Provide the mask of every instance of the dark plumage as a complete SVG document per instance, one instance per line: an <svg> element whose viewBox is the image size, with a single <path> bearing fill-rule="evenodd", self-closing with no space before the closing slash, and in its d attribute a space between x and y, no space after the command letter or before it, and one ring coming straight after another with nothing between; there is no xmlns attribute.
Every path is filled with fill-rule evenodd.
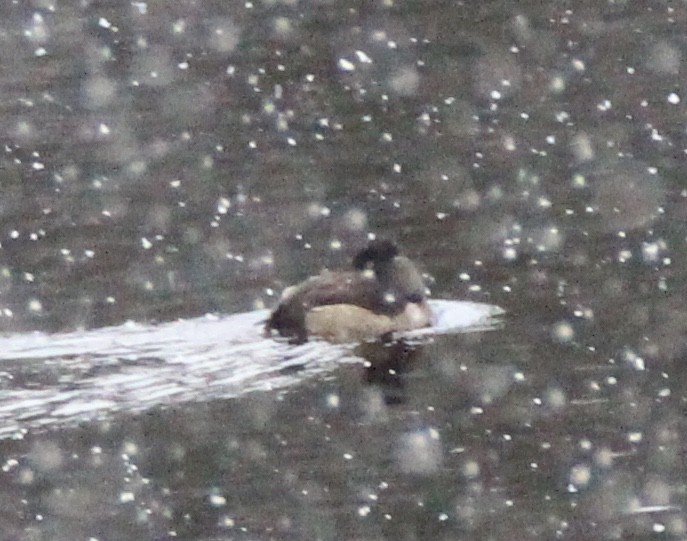
<svg viewBox="0 0 687 541"><path fill-rule="evenodd" d="M311 334L336 342L357 341L375 338L393 332L428 326L430 322L430 313L425 297L425 289L419 272L408 258L398 255L398 248L390 241L373 241L358 253L353 260L353 271L334 272L326 271L284 291L281 300L266 323L265 328L268 333L273 330L297 343L305 342Z"/></svg>

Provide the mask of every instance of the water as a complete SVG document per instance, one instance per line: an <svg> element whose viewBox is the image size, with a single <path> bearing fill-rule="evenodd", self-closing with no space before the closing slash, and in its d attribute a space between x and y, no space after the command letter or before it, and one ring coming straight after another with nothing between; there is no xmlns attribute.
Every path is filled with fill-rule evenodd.
<svg viewBox="0 0 687 541"><path fill-rule="evenodd" d="M212 316L154 326L131 323L92 331L50 335L34 333L11 336L1 340L3 393L0 403L0 437L21 437L31 429L73 425L81 421L106 418L121 410L129 414L148 410L156 406L175 405L233 397L256 390L272 391L297 384L303 380L332 370L341 363L364 361L353 344L338 346L316 341L299 346L264 337L262 329L269 312L265 310L220 317ZM434 318L433 327L404 334L399 338L411 344L452 332L472 332L497 326L500 309L491 305L433 300L431 305Z"/></svg>
<svg viewBox="0 0 687 541"><path fill-rule="evenodd" d="M0 5L2 162L0 168L0 398L0 539L513 539L685 538L684 441L686 280L683 43L675 31L686 20L683 6L658 3L423 2L55 3L40 1ZM370 234L392 238L425 270L434 298L485 303L506 309L503 328L436 336L431 341L378 350L296 349L244 335L249 343L227 346L221 329L231 317L272 307L284 287L326 268L345 268Z"/></svg>

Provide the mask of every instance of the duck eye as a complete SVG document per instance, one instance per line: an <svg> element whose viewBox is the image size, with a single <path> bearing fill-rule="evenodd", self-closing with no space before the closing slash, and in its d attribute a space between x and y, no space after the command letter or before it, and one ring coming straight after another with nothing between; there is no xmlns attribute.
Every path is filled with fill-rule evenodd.
<svg viewBox="0 0 687 541"><path fill-rule="evenodd" d="M396 298L394 294L389 292L388 292L384 294L384 302L388 304L392 304L396 302Z"/></svg>

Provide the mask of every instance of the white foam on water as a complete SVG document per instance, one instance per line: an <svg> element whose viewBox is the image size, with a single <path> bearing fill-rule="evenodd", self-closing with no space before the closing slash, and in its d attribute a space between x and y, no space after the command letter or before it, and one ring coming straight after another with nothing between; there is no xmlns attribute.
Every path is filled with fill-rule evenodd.
<svg viewBox="0 0 687 541"><path fill-rule="evenodd" d="M353 353L355 344L333 345L316 339L301 345L290 345L285 340L263 337L263 323L270 313L263 310L219 317L214 315L156 325L129 323L114 327L60 334L24 333L0 338L0 382L4 388L0 396L0 425L8 427L31 428L101 417L116 411L142 411L157 405L226 398L252 391L284 388L332 368L343 362L361 362ZM430 303L434 317L432 327L403 334L403 338L423 341L441 334L466 332L496 328L503 310L493 305L433 299ZM10 437L17 431L0 430L0 437Z"/></svg>

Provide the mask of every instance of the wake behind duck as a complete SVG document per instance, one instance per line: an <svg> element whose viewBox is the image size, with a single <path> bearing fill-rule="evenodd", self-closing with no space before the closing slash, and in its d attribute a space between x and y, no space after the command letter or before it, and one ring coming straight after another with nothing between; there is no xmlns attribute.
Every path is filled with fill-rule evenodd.
<svg viewBox="0 0 687 541"><path fill-rule="evenodd" d="M222 316L213 315L156 325L132 323L100 329L59 334L26 333L0 337L0 438L19 437L28 429L67 424L110 416L115 412L139 412L158 406L233 397L250 391L283 389L347 362L362 362L354 351L360 337L350 332L344 340L325 341L304 317L308 340L297 345L263 335L262 325L274 326L277 310L270 312L265 310ZM503 310L493 305L445 300L431 300L412 294L404 298L404 289L396 289L391 307L381 307L382 316L394 326L381 326L384 333L392 332L394 338L423 341L442 334L494 329L498 327ZM409 308L421 308L423 316L407 327L398 323ZM389 282L375 278L375 283L398 284L397 277ZM302 334L287 333L287 337L303 338ZM323 304L308 308L338 306ZM296 365L300 370L286 370ZM371 339L380 338L372 332Z"/></svg>

